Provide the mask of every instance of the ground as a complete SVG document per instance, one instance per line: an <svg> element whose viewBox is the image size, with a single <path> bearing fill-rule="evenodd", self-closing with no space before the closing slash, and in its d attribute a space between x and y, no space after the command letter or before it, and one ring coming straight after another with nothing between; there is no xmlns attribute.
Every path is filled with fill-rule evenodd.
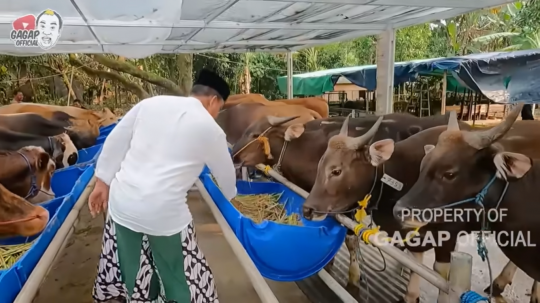
<svg viewBox="0 0 540 303"><path fill-rule="evenodd" d="M87 207L83 207L75 233L59 260L53 267L42 285L34 303L68 302L73 303L93 303L91 294L99 257L103 224L103 217L92 219L88 211ZM223 236L221 229L215 220L208 207L197 192L190 194L189 205L194 217L199 244L207 258L216 278L219 296L221 303L233 303L242 302L257 303L261 302L250 281L237 258ZM280 283L267 280L280 303L309 303L307 299L294 283Z"/></svg>

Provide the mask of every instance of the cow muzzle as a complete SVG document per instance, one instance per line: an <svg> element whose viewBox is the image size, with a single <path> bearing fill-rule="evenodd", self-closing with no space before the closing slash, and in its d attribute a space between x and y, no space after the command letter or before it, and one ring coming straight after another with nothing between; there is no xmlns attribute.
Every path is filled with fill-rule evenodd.
<svg viewBox="0 0 540 303"><path fill-rule="evenodd" d="M399 221L403 228L419 228L428 224L426 222L422 222L420 216L415 216L416 212L414 212L412 208L401 206L398 202L393 209L393 214L395 219Z"/></svg>
<svg viewBox="0 0 540 303"><path fill-rule="evenodd" d="M316 212L314 208L304 206L303 209L303 217L308 220L313 221L321 221L327 218L327 214L323 214Z"/></svg>

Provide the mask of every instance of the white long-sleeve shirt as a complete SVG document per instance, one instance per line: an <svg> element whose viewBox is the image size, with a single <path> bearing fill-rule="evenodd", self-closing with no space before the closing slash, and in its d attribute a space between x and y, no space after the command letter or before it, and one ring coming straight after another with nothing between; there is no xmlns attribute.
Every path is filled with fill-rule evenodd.
<svg viewBox="0 0 540 303"><path fill-rule="evenodd" d="M205 164L210 168L225 197L230 200L236 195L235 170L227 146L225 134L212 117L198 100L190 97L156 96L142 101L132 108L117 125L106 140L98 160L95 173L96 177L110 186L109 203L109 213L113 221L134 231L157 236L169 236L180 232L193 220L187 205L187 193L197 179Z"/></svg>

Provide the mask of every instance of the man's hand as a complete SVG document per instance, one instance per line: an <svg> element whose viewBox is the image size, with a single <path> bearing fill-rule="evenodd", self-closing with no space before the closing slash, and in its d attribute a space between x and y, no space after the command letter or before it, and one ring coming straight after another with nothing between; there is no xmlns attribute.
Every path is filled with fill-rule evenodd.
<svg viewBox="0 0 540 303"><path fill-rule="evenodd" d="M92 192L89 197L88 202L90 213L94 219L96 215L106 211L108 203L109 195L109 186L97 178L96 184Z"/></svg>

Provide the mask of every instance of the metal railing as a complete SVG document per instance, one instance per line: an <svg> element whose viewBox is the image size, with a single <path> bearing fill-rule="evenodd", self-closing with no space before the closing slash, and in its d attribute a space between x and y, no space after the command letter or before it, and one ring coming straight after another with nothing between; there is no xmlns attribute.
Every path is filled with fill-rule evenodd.
<svg viewBox="0 0 540 303"><path fill-rule="evenodd" d="M462 294L470 290L471 286L472 264L472 255L461 252L452 252L449 280L448 281L442 277L436 272L427 267L423 264L418 262L413 258L394 246L385 245L381 237L387 237L383 231L369 236L370 243L393 258L404 266L408 268L432 284L443 292L448 294L449 303L460 303ZM305 191L288 180L272 169L268 169L264 164L258 164L256 167L289 188L301 196L305 199L310 194ZM342 224L349 229L354 230L358 223L343 215L336 215L336 219Z"/></svg>

